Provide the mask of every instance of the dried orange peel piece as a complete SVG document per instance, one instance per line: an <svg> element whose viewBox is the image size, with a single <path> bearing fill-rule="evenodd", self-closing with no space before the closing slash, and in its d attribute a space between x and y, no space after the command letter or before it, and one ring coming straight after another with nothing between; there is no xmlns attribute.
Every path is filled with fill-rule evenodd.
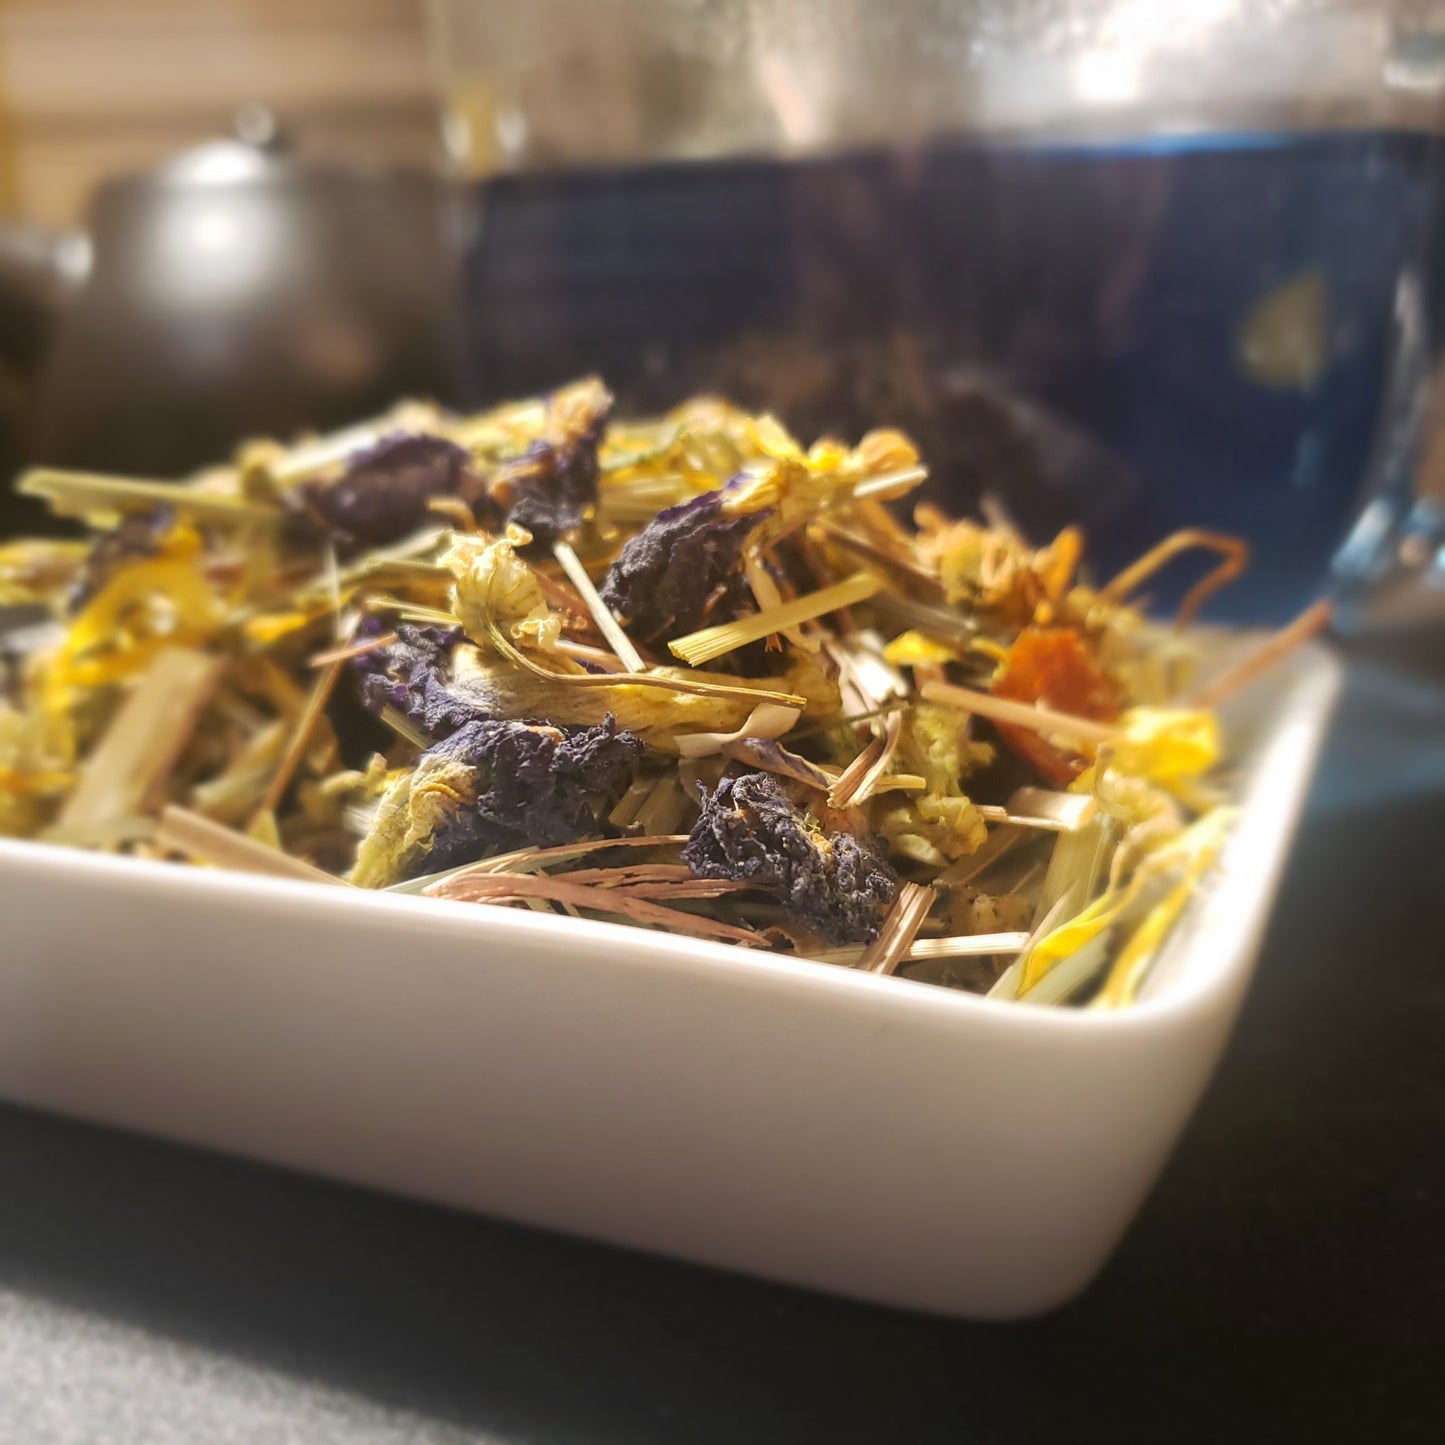
<svg viewBox="0 0 1445 1445"><path fill-rule="evenodd" d="M1051 710L1102 723L1112 723L1120 716L1120 698L1117 686L1099 666L1082 637L1072 629L1057 627L1027 627L1020 632L992 686L993 696L1043 706ZM1054 784L1066 787L1088 763L1083 755L1063 748L1035 730L997 721L998 732L1010 750L1035 766Z"/></svg>

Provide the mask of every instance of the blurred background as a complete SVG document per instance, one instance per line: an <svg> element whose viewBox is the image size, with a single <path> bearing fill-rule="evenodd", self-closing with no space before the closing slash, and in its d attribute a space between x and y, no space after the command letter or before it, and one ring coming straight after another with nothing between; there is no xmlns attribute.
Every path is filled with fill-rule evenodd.
<svg viewBox="0 0 1445 1445"><path fill-rule="evenodd" d="M1438 614L1445 591L1445 453L1438 400L1445 14L1430 0L1011 0L733 0L292 0L0 0L0 473L34 462L171 478L227 454L241 437L335 427L410 393L469 408L601 369L626 408L662 409L703 388L776 412L805 439L891 422L918 435L940 499L961 510L992 491L1037 535L1080 519L1106 571L1178 525L1246 533L1261 562L1220 616L1274 621L1329 584L1350 617L1396 624ZM48 524L7 498L0 526Z"/></svg>
<svg viewBox="0 0 1445 1445"><path fill-rule="evenodd" d="M0 6L0 84L0 203L6 214L57 228L79 224L95 186L110 177L150 170L179 152L226 133L234 107L263 100L284 115L307 153L357 161L430 165L437 157L436 102L429 73L422 12L416 0L36 0L5 0Z"/></svg>
<svg viewBox="0 0 1445 1445"><path fill-rule="evenodd" d="M382 406L399 391L444 389L449 379L443 330L450 301L437 267L436 181L440 155L437 96L429 73L422 11L409 0L5 0L0 6L0 242L0 461L7 475L33 459L169 477L226 454L240 435L329 425Z"/></svg>

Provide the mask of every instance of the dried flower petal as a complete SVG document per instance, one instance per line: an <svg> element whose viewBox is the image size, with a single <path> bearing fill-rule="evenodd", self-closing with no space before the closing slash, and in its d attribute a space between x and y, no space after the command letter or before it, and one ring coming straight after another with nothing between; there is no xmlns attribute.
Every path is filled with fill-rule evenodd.
<svg viewBox="0 0 1445 1445"><path fill-rule="evenodd" d="M467 634L480 646L490 646L489 630L493 625L505 631L517 643L543 652L555 651L561 632L562 618L550 609L536 573L516 553L531 542L530 534L511 524L505 537L484 543L471 539L459 539L441 559L456 574L455 609Z"/></svg>
<svg viewBox="0 0 1445 1445"><path fill-rule="evenodd" d="M119 568L136 559L151 558L161 555L165 538L175 525L175 514L172 508L162 505L151 509L126 514L114 530L101 534L89 550L84 571L71 596L71 607L78 611L106 584Z"/></svg>
<svg viewBox="0 0 1445 1445"><path fill-rule="evenodd" d="M491 502L506 509L508 522L526 530L537 544L544 546L579 529L596 508L599 472L598 447L612 407L613 397L595 376L561 389L549 399L543 438L532 443L521 457L500 467L487 485Z"/></svg>
<svg viewBox="0 0 1445 1445"><path fill-rule="evenodd" d="M736 779L724 778L710 796L704 795L701 816L683 850L683 858L698 877L744 879L779 895L792 918L831 945L869 941L876 937L897 889L896 876L870 838L840 831L829 833L813 825L777 778L765 773L750 773Z"/></svg>
<svg viewBox="0 0 1445 1445"><path fill-rule="evenodd" d="M373 829L361 846L353 881L365 887L381 887L423 871L440 871L481 857L490 850L532 844L545 847L570 842L594 832L626 786L644 749L640 739L617 728L610 718L601 726L573 729L510 721L471 721L422 755L413 771L395 783L382 800Z"/></svg>
<svg viewBox="0 0 1445 1445"><path fill-rule="evenodd" d="M730 620L748 599L747 585L740 568L743 549L761 517L756 513L730 515L724 508L729 494L724 488L662 511L625 545L602 585L601 596L635 638L644 643L666 641L695 630L711 621Z"/></svg>
<svg viewBox="0 0 1445 1445"><path fill-rule="evenodd" d="M470 459L466 451L444 438L426 433L393 432L349 458L341 475L335 481L306 483L298 493L308 510L326 526L343 554L399 541L426 524L431 498L458 494L469 478Z"/></svg>
<svg viewBox="0 0 1445 1445"><path fill-rule="evenodd" d="M439 739L465 724L488 716L485 709L466 697L464 690L451 688L451 652L460 640L460 630L400 623L396 629L396 641L351 659L354 671L361 677L363 702L375 713L392 706L426 736Z"/></svg>

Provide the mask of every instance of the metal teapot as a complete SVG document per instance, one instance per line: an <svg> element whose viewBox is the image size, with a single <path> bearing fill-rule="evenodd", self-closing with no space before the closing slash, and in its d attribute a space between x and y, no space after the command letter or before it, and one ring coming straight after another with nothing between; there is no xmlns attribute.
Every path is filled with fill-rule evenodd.
<svg viewBox="0 0 1445 1445"><path fill-rule="evenodd" d="M235 136L184 153L153 173L106 182L95 192L84 233L47 236L13 227L0 234L0 351L13 374L35 378L12 460L163 477L176 475L225 454L238 437L336 425L378 409L403 394L452 395L457 377L448 193L441 177L421 171L369 170L302 158L285 145L266 111L241 112Z"/></svg>

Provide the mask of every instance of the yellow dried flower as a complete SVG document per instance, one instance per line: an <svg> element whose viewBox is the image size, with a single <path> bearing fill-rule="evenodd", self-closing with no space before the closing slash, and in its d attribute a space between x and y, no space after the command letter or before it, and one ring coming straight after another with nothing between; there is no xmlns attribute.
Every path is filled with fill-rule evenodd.
<svg viewBox="0 0 1445 1445"><path fill-rule="evenodd" d="M491 646L488 636L489 624L503 630L516 643L544 652L554 652L561 633L563 619L549 608L535 572L517 555L517 549L528 544L532 538L521 528L509 527L506 537L485 543L470 537L458 538L440 560L456 574L455 611L468 635L481 646Z"/></svg>
<svg viewBox="0 0 1445 1445"><path fill-rule="evenodd" d="M883 655L885 660L894 666L920 666L941 665L961 660L964 654L961 650L916 630L909 630L898 635L885 646Z"/></svg>

